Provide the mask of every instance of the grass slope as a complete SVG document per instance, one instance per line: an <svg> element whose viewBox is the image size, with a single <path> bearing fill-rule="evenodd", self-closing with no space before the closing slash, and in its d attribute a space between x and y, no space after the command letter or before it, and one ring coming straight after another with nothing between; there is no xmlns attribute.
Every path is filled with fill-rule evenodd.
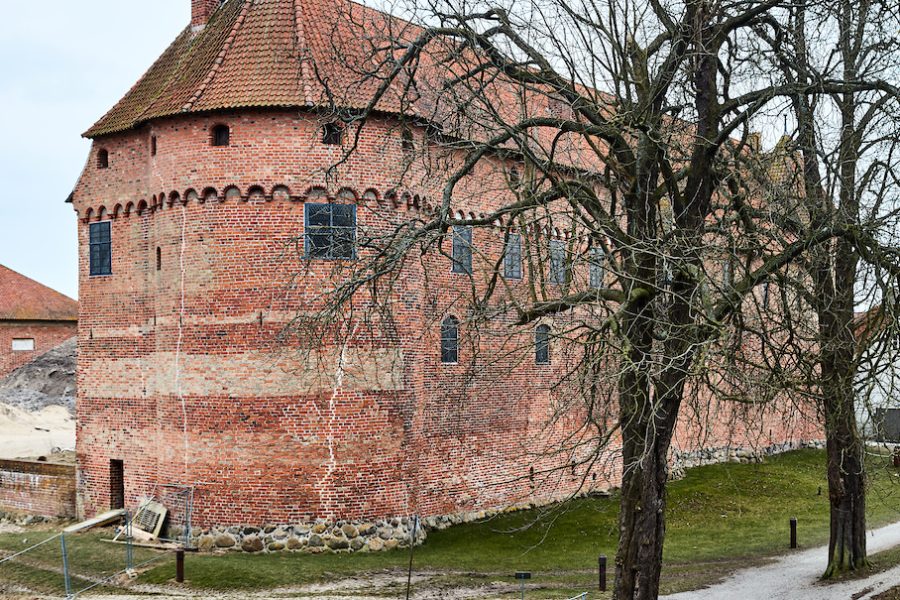
<svg viewBox="0 0 900 600"><path fill-rule="evenodd" d="M670 484L668 532L665 551L664 592L697 588L733 570L788 551L788 519L798 517L800 547L810 547L828 542L828 504L823 451L804 450L774 457L761 464L725 464L689 469L686 479ZM617 496L606 498L579 499L545 510L522 511L429 534L427 543L415 550L415 569L445 573L446 585L474 585L507 578L516 570L526 570L560 594L595 589L597 557L606 553L612 573L617 536ZM217 555L189 555L187 568L190 585L196 589L254 590L294 585L360 573L405 568L409 557L408 549L390 552L367 554L305 555L288 553L252 556L236 553ZM869 525L873 527L900 519L898 472L882 457L873 457L870 466ZM165 583L174 578L174 562L169 560L141 576L140 582ZM8 536L0 536L0 548L15 548ZM533 597L546 597L547 592L534 592Z"/></svg>

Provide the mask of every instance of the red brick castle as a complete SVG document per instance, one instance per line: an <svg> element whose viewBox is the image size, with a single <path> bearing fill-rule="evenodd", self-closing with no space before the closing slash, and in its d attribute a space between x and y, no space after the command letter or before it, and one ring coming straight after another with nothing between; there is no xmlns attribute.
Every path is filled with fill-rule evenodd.
<svg viewBox="0 0 900 600"><path fill-rule="evenodd" d="M557 372L568 358L549 336L549 320L524 334L522 348L511 350L489 337L474 338L464 329L472 254L452 260L439 253L409 263L392 289L393 307L390 328L348 321L348 343L335 345L283 334L289 322L321 305L322 294L342 262L355 258L357 239L425 213L438 201L447 172L429 167L424 157L432 143L426 123L404 119L404 108L387 99L357 132L330 110L337 89L342 110L365 109L376 82L362 83L352 64L365 65L368 35L397 22L379 12L342 0L192 0L192 22L121 101L86 133L94 147L71 200L79 217L80 273L78 451L80 510L88 516L112 506L132 505L169 484L192 488L194 527L311 523L318 519L360 523L385 517L454 515L560 498L583 485L605 489L616 482L616 459L583 465L564 454L541 451L558 441L560 431L546 429ZM506 193L510 164L490 157L464 182L458 211L473 216L489 211ZM760 427L773 445L810 436L809 429L774 416ZM491 239L475 229L476 261L497 259L503 251L503 234ZM726 439L685 429L678 441L684 450L727 445ZM348 544L330 539L331 547L360 549L362 543L345 531ZM513 283L523 275L511 261L506 274ZM350 139L359 146L342 161Z"/></svg>

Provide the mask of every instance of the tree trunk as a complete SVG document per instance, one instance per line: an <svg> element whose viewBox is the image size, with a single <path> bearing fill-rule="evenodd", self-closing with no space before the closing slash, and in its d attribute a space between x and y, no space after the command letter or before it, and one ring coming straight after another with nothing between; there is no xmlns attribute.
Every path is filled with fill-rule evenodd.
<svg viewBox="0 0 900 600"><path fill-rule="evenodd" d="M620 538L616 563L616 582L614 596L617 600L654 600L658 598L665 531L665 522L668 443L661 439L648 440L650 447L630 445L630 450L622 454L626 465L623 476L619 521Z"/></svg>
<svg viewBox="0 0 900 600"><path fill-rule="evenodd" d="M828 577L867 566L865 502L865 474L863 446L856 429L855 417L852 412L840 411L836 414L825 416L830 425L827 435L827 473L829 485L830 522L829 561L824 577Z"/></svg>

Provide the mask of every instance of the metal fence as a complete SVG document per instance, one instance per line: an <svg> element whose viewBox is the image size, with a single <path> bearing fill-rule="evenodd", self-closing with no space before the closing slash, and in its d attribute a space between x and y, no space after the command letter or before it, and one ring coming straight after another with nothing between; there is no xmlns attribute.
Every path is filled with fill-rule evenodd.
<svg viewBox="0 0 900 600"><path fill-rule="evenodd" d="M172 557L171 552L164 552L136 543L131 511L126 511L124 522L116 536L110 540L109 530L81 533L45 532L28 531L21 536L6 535L0 549L0 597L6 592L33 588L48 595L73 599L98 588L120 588L136 577L139 570L161 560ZM176 515L177 531L190 540L189 513L182 513L182 517Z"/></svg>

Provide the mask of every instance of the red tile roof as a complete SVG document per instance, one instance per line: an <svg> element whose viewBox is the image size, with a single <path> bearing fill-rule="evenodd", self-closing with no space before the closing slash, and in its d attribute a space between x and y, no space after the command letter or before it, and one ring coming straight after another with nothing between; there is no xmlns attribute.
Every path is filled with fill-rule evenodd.
<svg viewBox="0 0 900 600"><path fill-rule="evenodd" d="M152 119L185 113L256 107L312 107L329 105L329 96L340 95L342 108L364 108L376 89L379 82L363 75L371 61L374 36L384 36L390 29L392 37L413 35L419 30L403 21L347 0L227 0L211 17L207 25L198 31L186 28L127 94L84 135L91 138L130 129ZM395 112L400 108L386 99L380 109Z"/></svg>
<svg viewBox="0 0 900 600"><path fill-rule="evenodd" d="M399 42L415 40L423 31L420 27L349 0L227 0L217 9L203 29L186 28L126 96L84 135L91 138L132 129L150 120L181 114L249 108L367 109L394 60L384 60L392 45L395 52ZM384 113L408 116L438 125L450 138L486 140L506 130L502 125L528 116L575 118L567 104L532 85L528 90L497 73L487 76L476 67L481 59L460 51L454 44L433 40L420 56L414 74L400 73L375 108ZM556 163L594 170L601 169L596 150L605 145L596 139L591 146L582 136L548 127L531 130L541 147L529 149L536 154L551 155ZM579 92L612 106L613 97L578 85ZM453 80L470 70L475 73L469 85L451 85ZM502 123L490 115L491 111L499 112ZM517 150L511 140L504 145L513 151Z"/></svg>
<svg viewBox="0 0 900 600"><path fill-rule="evenodd" d="M74 321L78 320L78 303L74 300L0 264L0 320Z"/></svg>

